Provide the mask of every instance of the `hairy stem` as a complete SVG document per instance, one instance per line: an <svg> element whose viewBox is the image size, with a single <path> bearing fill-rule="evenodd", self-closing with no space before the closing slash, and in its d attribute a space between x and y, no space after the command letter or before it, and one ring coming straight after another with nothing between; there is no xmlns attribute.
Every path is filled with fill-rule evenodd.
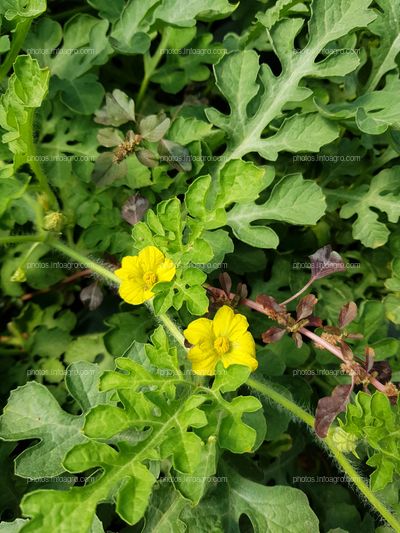
<svg viewBox="0 0 400 533"><path fill-rule="evenodd" d="M55 249L59 251L63 254L73 259L82 264L82 266L88 268L93 272L101 276L114 285L119 285L120 281L118 277L111 271L105 267L93 261L87 257L83 254L74 249L58 240L54 238L47 239L47 243Z"/></svg>

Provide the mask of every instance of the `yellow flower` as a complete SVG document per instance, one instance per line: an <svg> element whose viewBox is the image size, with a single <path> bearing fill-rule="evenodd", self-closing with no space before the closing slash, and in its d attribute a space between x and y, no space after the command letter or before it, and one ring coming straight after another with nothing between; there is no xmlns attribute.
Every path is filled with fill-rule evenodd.
<svg viewBox="0 0 400 533"><path fill-rule="evenodd" d="M157 248L153 246L148 246L141 250L137 256L125 256L122 260L122 264L121 268L115 271L116 276L121 280L121 284L119 288L119 293L122 299L131 304L136 305L141 304L154 296L152 289L156 283L171 281L176 272L175 264L169 259L165 258L164 254Z"/></svg>
<svg viewBox="0 0 400 533"><path fill-rule="evenodd" d="M192 321L184 332L184 337L194 346L188 351L188 356L192 363L192 370L199 375L215 375L215 365L221 360L225 368L231 365L236 364L248 366L254 371L258 365L255 355L255 343L251 333L247 331L249 325L247 319L242 314L236 314L229 306L224 306L217 311L213 320L202 318Z"/></svg>

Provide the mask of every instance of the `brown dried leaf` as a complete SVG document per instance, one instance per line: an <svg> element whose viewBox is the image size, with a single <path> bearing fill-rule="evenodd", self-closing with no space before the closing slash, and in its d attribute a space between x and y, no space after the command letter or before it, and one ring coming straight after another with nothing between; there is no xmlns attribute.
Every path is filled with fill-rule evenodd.
<svg viewBox="0 0 400 533"><path fill-rule="evenodd" d="M350 347L341 339L340 340L340 348L345 360L347 361L351 361L354 359L354 355Z"/></svg>
<svg viewBox="0 0 400 533"><path fill-rule="evenodd" d="M331 396L321 398L318 402L315 419L315 430L318 436L322 438L326 438L330 426L338 414L344 411L349 400L354 384L349 385L338 385L332 392Z"/></svg>
<svg viewBox="0 0 400 533"><path fill-rule="evenodd" d="M264 343L268 344L273 343L278 341L282 338L286 331L285 329L274 327L270 327L267 331L263 332L261 336Z"/></svg>
<svg viewBox="0 0 400 533"><path fill-rule="evenodd" d="M258 303L263 306L264 309L268 310L273 311L276 313L281 313L285 311L276 301L273 297L266 295L262 294L257 296L256 301Z"/></svg>
<svg viewBox="0 0 400 533"><path fill-rule="evenodd" d="M219 281L222 288L227 295L229 297L232 287L232 282L230 277L228 273L224 272L219 275Z"/></svg>
<svg viewBox="0 0 400 533"><path fill-rule="evenodd" d="M339 314L339 328L342 328L341 329L345 327L349 324L356 318L357 314L357 305L352 301L343 306Z"/></svg>
<svg viewBox="0 0 400 533"><path fill-rule="evenodd" d="M310 316L312 313L314 308L318 301L318 299L312 294L308 294L300 300L296 308L297 320L300 320Z"/></svg>

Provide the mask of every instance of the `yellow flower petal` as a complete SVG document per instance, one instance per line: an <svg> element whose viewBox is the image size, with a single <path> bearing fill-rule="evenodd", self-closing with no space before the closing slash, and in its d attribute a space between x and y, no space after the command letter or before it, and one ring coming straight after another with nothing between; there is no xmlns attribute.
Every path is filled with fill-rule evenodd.
<svg viewBox="0 0 400 533"><path fill-rule="evenodd" d="M232 343L232 350L239 350L245 353L247 353L254 357L255 355L255 343L253 338L250 332L245 332L241 337L237 337Z"/></svg>
<svg viewBox="0 0 400 533"><path fill-rule="evenodd" d="M188 356L192 363L192 369L196 374L207 375L214 375L217 362L221 360L225 368L233 364L240 364L248 367L253 371L257 368L258 364L255 354L255 343L251 333L247 331L248 327L247 319L243 315L237 314L228 306L223 306L216 314L213 320L202 318L194 320L184 332L186 339L194 345L189 351Z"/></svg>
<svg viewBox="0 0 400 533"><path fill-rule="evenodd" d="M218 310L213 321L213 329L217 338L221 336L228 337L232 341L234 341L246 332L249 326L247 319L242 315L234 313L233 309L227 306L224 306Z"/></svg>
<svg viewBox="0 0 400 533"><path fill-rule="evenodd" d="M176 272L176 268L173 262L169 259L165 259L163 263L157 267L156 273L158 282L164 282L171 281L175 275Z"/></svg>
<svg viewBox="0 0 400 533"><path fill-rule="evenodd" d="M256 358L252 355L239 349L234 349L229 352L223 355L221 359L225 368L229 366L234 364L238 364L250 367L254 371L258 366L258 362Z"/></svg>
<svg viewBox="0 0 400 533"><path fill-rule="evenodd" d="M154 293L152 290L155 284L161 281L171 281L177 271L174 264L170 259L166 259L163 253L154 246L148 246L139 252L138 256L127 256L122 259L122 264L121 268L115 271L116 276L122 281L119 291L120 296L127 302L134 305L140 304L154 297Z"/></svg>
<svg viewBox="0 0 400 533"><path fill-rule="evenodd" d="M235 314L235 315L231 322L229 331L228 336L231 341L236 341L241 339L245 336L249 326L247 319L244 315L239 314Z"/></svg>
<svg viewBox="0 0 400 533"><path fill-rule="evenodd" d="M215 375L215 367L219 359L216 353L212 348L211 343L207 341L199 345L195 346L189 350L188 355L189 360L191 360L192 364L192 369L195 374L202 375Z"/></svg>
<svg viewBox="0 0 400 533"><path fill-rule="evenodd" d="M122 299L128 303L134 305L138 305L143 303L149 298L147 294L145 294L149 291L145 291L144 286L140 286L139 284L133 283L129 281L123 281L119 288L119 293Z"/></svg>
<svg viewBox="0 0 400 533"><path fill-rule="evenodd" d="M114 274L122 280L127 280L133 278L142 278L143 274L143 271L139 263L139 260L137 256L125 256L122 260L121 268L116 270Z"/></svg>
<svg viewBox="0 0 400 533"><path fill-rule="evenodd" d="M216 337L227 337L230 329L231 322L234 317L234 311L229 307L225 305L218 310L213 320L213 330Z"/></svg>
<svg viewBox="0 0 400 533"><path fill-rule="evenodd" d="M138 256L140 264L144 272L150 271L155 272L160 264L164 261L165 257L163 253L157 248L153 246L147 246L139 252Z"/></svg>
<svg viewBox="0 0 400 533"><path fill-rule="evenodd" d="M212 329L212 325L214 323L210 320L205 318L201 318L195 320L190 323L186 330L182 331L185 337L191 344L198 344L204 339L209 339L213 336Z"/></svg>

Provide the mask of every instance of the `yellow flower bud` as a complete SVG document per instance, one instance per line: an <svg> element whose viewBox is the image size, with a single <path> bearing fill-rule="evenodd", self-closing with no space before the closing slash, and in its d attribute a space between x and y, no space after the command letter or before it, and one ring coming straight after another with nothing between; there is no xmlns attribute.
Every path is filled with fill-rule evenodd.
<svg viewBox="0 0 400 533"><path fill-rule="evenodd" d="M65 223L65 217L62 213L58 212L49 212L44 218L44 222L43 226L46 231L50 231L59 232L63 227Z"/></svg>

